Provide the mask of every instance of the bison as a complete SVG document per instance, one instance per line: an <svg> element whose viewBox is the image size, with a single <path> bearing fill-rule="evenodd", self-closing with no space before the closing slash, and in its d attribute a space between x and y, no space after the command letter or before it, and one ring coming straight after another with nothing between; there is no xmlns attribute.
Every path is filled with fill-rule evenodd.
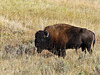
<svg viewBox="0 0 100 75"><path fill-rule="evenodd" d="M45 27L45 29L44 30L40 30L36 32L35 37L35 45L37 48L37 52L40 53L41 53L43 49L46 49L55 54L59 56L64 57L66 56L66 51L64 50L69 49L76 49L76 50L80 48L81 48L83 52L84 50L86 54L86 48L87 50L91 55L92 53L92 48L91 50L92 43L94 47L95 41L95 34L91 31L85 28L76 27L68 24L57 24L53 25Z"/></svg>

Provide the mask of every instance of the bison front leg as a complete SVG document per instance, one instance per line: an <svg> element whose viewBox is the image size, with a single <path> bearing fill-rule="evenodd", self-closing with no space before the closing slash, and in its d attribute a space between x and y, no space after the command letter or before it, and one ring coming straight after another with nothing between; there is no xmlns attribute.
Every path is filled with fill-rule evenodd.
<svg viewBox="0 0 100 75"><path fill-rule="evenodd" d="M66 54L66 53L65 49L61 50L61 48L58 52L58 57L62 57L65 58Z"/></svg>

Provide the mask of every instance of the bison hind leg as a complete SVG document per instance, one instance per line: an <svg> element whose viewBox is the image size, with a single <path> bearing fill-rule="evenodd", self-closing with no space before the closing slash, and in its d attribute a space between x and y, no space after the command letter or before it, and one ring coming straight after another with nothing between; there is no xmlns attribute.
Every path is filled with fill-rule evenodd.
<svg viewBox="0 0 100 75"><path fill-rule="evenodd" d="M76 55L77 53L78 55L78 53L77 49L79 48L75 48Z"/></svg>
<svg viewBox="0 0 100 75"><path fill-rule="evenodd" d="M87 47L82 47L82 51L84 51L86 55L86 48Z"/></svg>
<svg viewBox="0 0 100 75"><path fill-rule="evenodd" d="M90 55L92 55L92 51L91 47L87 47L87 49Z"/></svg>

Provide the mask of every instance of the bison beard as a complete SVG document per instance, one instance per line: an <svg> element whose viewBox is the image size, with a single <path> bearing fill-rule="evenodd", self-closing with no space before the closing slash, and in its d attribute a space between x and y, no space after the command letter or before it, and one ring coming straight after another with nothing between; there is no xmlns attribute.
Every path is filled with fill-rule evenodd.
<svg viewBox="0 0 100 75"><path fill-rule="evenodd" d="M92 53L92 48L91 50L92 41L94 46L95 42L95 34L91 31L84 28L81 28L73 26L66 24L56 24L54 25L45 27L45 29L43 30L37 31L35 35L35 45L37 48L37 52L40 53L41 53L43 49L47 49L53 53L59 56L64 57L66 56L66 52L65 49L74 49L78 50L76 49L81 48L83 52L84 50L86 54L86 48L87 50L91 55Z"/></svg>

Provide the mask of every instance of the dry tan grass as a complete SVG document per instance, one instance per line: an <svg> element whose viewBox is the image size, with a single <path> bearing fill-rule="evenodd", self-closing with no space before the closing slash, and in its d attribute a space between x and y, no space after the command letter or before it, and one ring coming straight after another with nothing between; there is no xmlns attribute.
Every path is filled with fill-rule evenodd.
<svg viewBox="0 0 100 75"><path fill-rule="evenodd" d="M99 75L100 73L100 27L100 0L0 0L0 69L0 75ZM93 31L96 35L96 43L94 48L92 58L87 52L86 56L79 48L78 53L78 55L75 51L75 50L70 49L66 50L67 55L66 55L65 59L61 58L59 58L51 53L47 51L46 52L44 51L40 54L35 53L34 55L22 54L24 55L19 55L15 57L12 54L8 53L8 55L5 51L5 46L8 45L12 45L10 46L15 47L14 50L15 52L16 50L16 45L20 45L19 44L24 48L28 47L29 49L34 47L34 36L35 32L41 29L44 29L46 26L55 24L57 23L66 23L71 24L75 26L82 27L84 27L88 29ZM33 43L30 45L29 46L31 40L33 40Z"/></svg>

